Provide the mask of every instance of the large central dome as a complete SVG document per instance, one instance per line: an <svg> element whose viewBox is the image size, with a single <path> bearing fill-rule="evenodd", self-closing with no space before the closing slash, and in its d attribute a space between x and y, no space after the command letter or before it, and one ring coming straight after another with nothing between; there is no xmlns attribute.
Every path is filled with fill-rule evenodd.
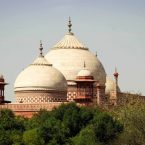
<svg viewBox="0 0 145 145"><path fill-rule="evenodd" d="M49 62L53 64L53 66L63 73L63 74L68 82L70 81L74 81L75 80L78 73L83 67L84 61L85 61L87 67L91 72L95 80L98 81L101 85L105 85L106 79L106 74L103 66L96 56L92 53L90 52L88 48L83 45L74 35L71 31L71 21L69 21L69 32L55 45L54 46L46 55L45 57Z"/></svg>

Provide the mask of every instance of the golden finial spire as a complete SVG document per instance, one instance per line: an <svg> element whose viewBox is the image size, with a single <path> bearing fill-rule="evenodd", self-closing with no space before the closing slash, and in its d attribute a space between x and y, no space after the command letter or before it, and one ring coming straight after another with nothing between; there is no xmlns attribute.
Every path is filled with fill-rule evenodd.
<svg viewBox="0 0 145 145"><path fill-rule="evenodd" d="M70 34L71 32L71 26L72 28L71 18L69 17L68 30Z"/></svg>
<svg viewBox="0 0 145 145"><path fill-rule="evenodd" d="M42 41L40 39L40 49L39 47L40 52L40 56L43 57L43 54L42 49L43 51Z"/></svg>

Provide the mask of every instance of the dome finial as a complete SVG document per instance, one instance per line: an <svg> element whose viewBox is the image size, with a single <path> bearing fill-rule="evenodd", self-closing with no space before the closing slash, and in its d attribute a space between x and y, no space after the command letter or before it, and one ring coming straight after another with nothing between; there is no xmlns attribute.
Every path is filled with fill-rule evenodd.
<svg viewBox="0 0 145 145"><path fill-rule="evenodd" d="M115 73L117 73L117 67L115 67Z"/></svg>
<svg viewBox="0 0 145 145"><path fill-rule="evenodd" d="M71 18L69 17L68 30L70 34L71 32L71 26L72 28Z"/></svg>
<svg viewBox="0 0 145 145"><path fill-rule="evenodd" d="M96 54L95 54L97 58L98 55L96 50Z"/></svg>
<svg viewBox="0 0 145 145"><path fill-rule="evenodd" d="M84 68L86 68L86 64L84 60Z"/></svg>
<svg viewBox="0 0 145 145"><path fill-rule="evenodd" d="M40 56L43 57L43 54L42 49L43 51L42 41L40 39L40 49L39 47L40 52Z"/></svg>

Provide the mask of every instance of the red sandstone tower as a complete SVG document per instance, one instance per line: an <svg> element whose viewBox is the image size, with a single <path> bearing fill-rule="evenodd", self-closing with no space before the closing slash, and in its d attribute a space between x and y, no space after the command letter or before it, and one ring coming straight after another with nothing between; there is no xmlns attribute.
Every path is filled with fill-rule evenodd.
<svg viewBox="0 0 145 145"><path fill-rule="evenodd" d="M4 91L5 85L7 85L7 83L5 83L5 81L3 75L1 75L0 78L0 104L3 103L5 103Z"/></svg>
<svg viewBox="0 0 145 145"><path fill-rule="evenodd" d="M77 88L77 94L75 98L74 99L76 102L81 104L82 105L89 105L93 100L93 85L95 81L89 70L85 68L86 67L84 62L84 68L79 72L76 78Z"/></svg>

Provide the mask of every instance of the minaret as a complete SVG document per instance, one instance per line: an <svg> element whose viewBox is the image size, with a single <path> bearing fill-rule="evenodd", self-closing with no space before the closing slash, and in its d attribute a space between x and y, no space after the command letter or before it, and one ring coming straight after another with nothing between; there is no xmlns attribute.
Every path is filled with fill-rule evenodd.
<svg viewBox="0 0 145 145"><path fill-rule="evenodd" d="M118 79L119 73L117 72L117 68L115 66L115 71L113 75L114 75L116 86L118 86Z"/></svg>
<svg viewBox="0 0 145 145"><path fill-rule="evenodd" d="M5 83L5 81L3 75L0 75L0 104L5 102L4 89L6 84L7 85L7 83Z"/></svg>
<svg viewBox="0 0 145 145"><path fill-rule="evenodd" d="M114 105L117 105L118 97L118 79L119 73L117 72L117 68L115 66L115 71L113 75L114 75L115 83L114 94L114 98L115 100Z"/></svg>

